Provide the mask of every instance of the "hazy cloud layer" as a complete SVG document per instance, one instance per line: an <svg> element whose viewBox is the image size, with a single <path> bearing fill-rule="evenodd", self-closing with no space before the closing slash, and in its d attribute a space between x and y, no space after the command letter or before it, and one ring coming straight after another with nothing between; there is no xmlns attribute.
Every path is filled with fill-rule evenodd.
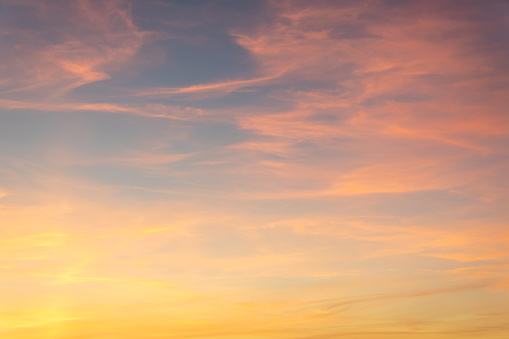
<svg viewBox="0 0 509 339"><path fill-rule="evenodd" d="M70 338L315 338L505 338L508 334L509 250L508 246L509 96L509 5L504 0L482 1L375 0L357 1L178 1L71 0L67 1L8 0L0 3L0 272L2 276L1 335L13 339Z"/></svg>

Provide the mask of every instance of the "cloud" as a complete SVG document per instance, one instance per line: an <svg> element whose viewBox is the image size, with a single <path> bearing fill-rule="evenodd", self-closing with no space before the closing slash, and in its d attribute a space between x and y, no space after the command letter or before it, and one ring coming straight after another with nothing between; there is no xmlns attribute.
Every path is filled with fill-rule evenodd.
<svg viewBox="0 0 509 339"><path fill-rule="evenodd" d="M504 316L508 310L503 298L507 291L507 139L507 6L501 2L371 0L367 1L266 1L255 10L245 2L146 2L77 0L72 2L8 1L1 4L9 15L2 22L0 45L3 51L1 91L0 210L1 268L6 281L5 300L0 307L9 338L37 339L43 337L143 337L172 336L176 338L233 337L315 338L354 337L368 338L474 336L499 337L506 329ZM216 64L206 52L215 49Z"/></svg>
<svg viewBox="0 0 509 339"><path fill-rule="evenodd" d="M208 84L200 84L182 88L155 88L141 91L135 94L138 96L163 97L177 95L191 95L195 94L208 95L226 95L230 93L246 87L261 86L265 85L271 80L278 78L281 75L277 74L270 76L246 80L239 80Z"/></svg>
<svg viewBox="0 0 509 339"><path fill-rule="evenodd" d="M20 21L32 20L32 29L28 30L18 23L13 23L15 27L4 33L4 37L11 37L3 40L4 48L7 52L4 57L10 68L4 70L7 76L8 82L4 84L3 94L29 101L36 99L61 97L71 90L86 84L110 78L109 71L123 64L136 53L143 43L144 32L140 31L133 22L126 2L113 0L97 1L82 0L66 3L58 3L40 5L35 2L6 5L13 15L14 20L18 14L17 8L24 8L26 17L19 17ZM11 41L17 41L14 46Z"/></svg>

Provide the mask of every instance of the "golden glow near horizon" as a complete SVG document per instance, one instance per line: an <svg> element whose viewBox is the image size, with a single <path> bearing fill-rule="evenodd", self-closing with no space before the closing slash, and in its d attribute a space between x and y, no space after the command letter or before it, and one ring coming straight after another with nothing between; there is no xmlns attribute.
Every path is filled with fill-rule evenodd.
<svg viewBox="0 0 509 339"><path fill-rule="evenodd" d="M0 4L0 339L139 339L162 338L324 339L465 338L502 339L509 338L509 90L509 5L508 1L414 0L305 1L297 0L146 0L72 0L68 1L6 0Z"/></svg>

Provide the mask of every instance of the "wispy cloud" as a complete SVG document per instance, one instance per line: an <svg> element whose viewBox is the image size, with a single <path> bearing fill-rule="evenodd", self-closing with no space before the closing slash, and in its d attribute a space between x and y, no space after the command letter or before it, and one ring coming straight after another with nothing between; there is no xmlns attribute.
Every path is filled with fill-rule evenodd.
<svg viewBox="0 0 509 339"><path fill-rule="evenodd" d="M3 334L13 339L68 338L271 338L275 339L353 337L376 339L422 336L428 338L465 337L502 338L506 333L509 250L507 244L508 152L508 5L503 1L296 1L276 0L252 2L79 0L52 2L9 0L0 4L0 60L0 272L5 289L0 311Z"/></svg>
<svg viewBox="0 0 509 339"><path fill-rule="evenodd" d="M144 32L140 31L133 22L126 2L113 0L96 2L90 1L75 1L64 4L46 3L41 5L36 2L14 3L5 5L15 18L21 10L25 8L24 16L19 17L20 21L31 20L33 28L29 30L18 23L4 33L6 48L8 52L4 56L10 67L4 71L10 81L5 84L2 93L17 96L31 101L36 98L58 98L73 89L86 84L110 78L109 71L120 66L136 53L143 43ZM38 40L36 44L31 42ZM15 45L10 41L16 41Z"/></svg>
<svg viewBox="0 0 509 339"><path fill-rule="evenodd" d="M225 95L243 88L257 86L264 86L271 80L278 78L281 75L277 74L277 75L245 80L238 80L207 84L201 84L180 88L155 88L141 91L135 94L138 96L146 96L163 97L175 95L207 94L210 95Z"/></svg>

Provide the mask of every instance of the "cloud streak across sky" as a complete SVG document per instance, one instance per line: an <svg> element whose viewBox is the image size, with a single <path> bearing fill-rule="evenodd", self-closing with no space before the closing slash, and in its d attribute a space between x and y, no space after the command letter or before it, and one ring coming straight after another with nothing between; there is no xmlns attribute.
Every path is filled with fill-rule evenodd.
<svg viewBox="0 0 509 339"><path fill-rule="evenodd" d="M500 339L509 336L509 223L508 203L509 139L509 5L506 1L432 0L303 1L299 0L163 1L80 0L64 1L7 0L0 3L0 289L0 336L13 339L144 338L261 338L290 339L353 338L475 338Z"/></svg>

